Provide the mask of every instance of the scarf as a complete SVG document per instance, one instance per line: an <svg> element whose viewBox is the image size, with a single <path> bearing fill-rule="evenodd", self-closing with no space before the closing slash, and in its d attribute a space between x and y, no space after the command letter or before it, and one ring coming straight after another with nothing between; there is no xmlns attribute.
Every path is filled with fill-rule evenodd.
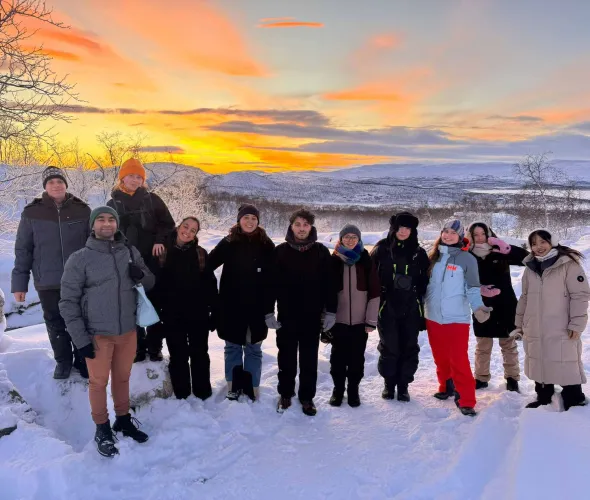
<svg viewBox="0 0 590 500"><path fill-rule="evenodd" d="M478 244L474 244L471 250L473 254L480 258L484 259L491 253L492 247L493 246L489 245L486 241L486 243Z"/></svg>
<svg viewBox="0 0 590 500"><path fill-rule="evenodd" d="M558 251L556 248L552 248L545 256L535 256L535 259L539 262L543 262L558 256Z"/></svg>
<svg viewBox="0 0 590 500"><path fill-rule="evenodd" d="M298 240L295 236L290 225L285 239L288 244L294 249L298 251L303 252L309 250L314 244L317 240L317 231L315 227L312 228L308 237L306 240Z"/></svg>
<svg viewBox="0 0 590 500"><path fill-rule="evenodd" d="M339 241L336 245L334 249L334 254L341 258L346 265L351 266L355 265L360 259L364 248L362 241L359 241L356 246L352 249L347 248Z"/></svg>
<svg viewBox="0 0 590 500"><path fill-rule="evenodd" d="M132 191L126 188L122 181L117 185L116 189L120 190L122 192L131 196L132 196L138 191Z"/></svg>

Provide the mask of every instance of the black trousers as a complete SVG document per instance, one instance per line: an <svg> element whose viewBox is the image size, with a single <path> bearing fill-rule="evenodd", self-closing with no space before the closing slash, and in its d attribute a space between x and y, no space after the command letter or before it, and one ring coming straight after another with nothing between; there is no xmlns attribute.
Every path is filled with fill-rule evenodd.
<svg viewBox="0 0 590 500"><path fill-rule="evenodd" d="M197 397L205 399L211 395L212 391L210 380L210 360L208 352L208 342L209 332L205 322L204 328L199 329L183 327L166 327L166 342L170 356L169 365L169 370L174 393L178 399L185 399L192 393Z"/></svg>
<svg viewBox="0 0 590 500"><path fill-rule="evenodd" d="M313 399L316 393L318 360L318 354L321 329L319 319L316 327L310 326L283 325L276 333L276 340L278 351L278 392L283 397L290 398L295 395L295 381L297 374L298 356L299 354L299 387L298 396L300 401L308 401Z"/></svg>
<svg viewBox="0 0 590 500"><path fill-rule="evenodd" d="M148 352L148 354L155 354L160 353L163 347L164 330L162 323L158 323L149 327L145 328L137 326L136 328L137 336L137 352Z"/></svg>
<svg viewBox="0 0 590 500"><path fill-rule="evenodd" d="M419 330L419 323L418 318L409 317L389 317L379 322L378 327L380 339L378 349L380 356L378 363L378 370L388 386L392 388L396 386L407 387L413 380L418 367L420 350L418 342Z"/></svg>
<svg viewBox="0 0 590 500"><path fill-rule="evenodd" d="M567 411L570 407L578 405L580 403L585 401L585 396L579 383L575 385L571 385L563 386L561 395L563 400L565 410ZM535 381L535 389L538 401L544 404L551 404L551 399L554 393L554 384L542 384Z"/></svg>
<svg viewBox="0 0 590 500"><path fill-rule="evenodd" d="M365 352L368 336L365 330L364 324L350 326L345 324L337 323L331 330L333 338L331 342L332 346L330 360L331 368L330 372L334 381L334 385L337 390L344 391L346 379L348 379L348 386L358 386L364 376Z"/></svg>
<svg viewBox="0 0 590 500"><path fill-rule="evenodd" d="M50 342L54 355L55 361L60 364L64 364L72 367L73 355L74 354L76 365L86 360L80 358L77 351L67 330L59 309L60 293L59 289L53 290L39 290L38 294L43 312L43 317L47 330Z"/></svg>

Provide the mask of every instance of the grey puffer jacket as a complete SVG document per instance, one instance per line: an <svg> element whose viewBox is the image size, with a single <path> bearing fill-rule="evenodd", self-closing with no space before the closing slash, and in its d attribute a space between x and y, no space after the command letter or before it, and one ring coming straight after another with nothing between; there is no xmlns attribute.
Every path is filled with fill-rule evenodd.
<svg viewBox="0 0 590 500"><path fill-rule="evenodd" d="M86 240L90 234L89 219L91 211L88 205L78 198L68 193L63 203L59 208L45 191L41 198L37 198L24 208L18 230L15 245L15 262L12 274L11 292L27 292L31 270L33 274L35 289L41 290L59 289L61 279L65 264L72 253L84 247Z"/></svg>
<svg viewBox="0 0 590 500"><path fill-rule="evenodd" d="M84 248L72 254L66 264L61 283L61 297L59 308L76 348L81 348L91 343L93 335L121 335L136 329L136 296L135 283L129 275L129 265L131 261L129 248L132 249L134 262L143 270L144 274L141 283L146 290L152 288L155 282L154 276L148 269L136 248L127 246L125 237L117 231L114 241L96 239L92 234L88 239Z"/></svg>

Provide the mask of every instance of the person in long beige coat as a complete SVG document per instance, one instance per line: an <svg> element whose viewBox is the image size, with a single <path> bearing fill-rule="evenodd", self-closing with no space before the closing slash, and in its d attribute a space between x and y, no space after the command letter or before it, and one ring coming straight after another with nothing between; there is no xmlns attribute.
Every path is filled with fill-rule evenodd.
<svg viewBox="0 0 590 500"><path fill-rule="evenodd" d="M523 339L525 354L525 372L528 378L535 381L537 400L528 404L527 409L550 404L555 384L563 387L562 395L565 411L572 406L582 406L587 404L580 385L587 382L581 357L582 347L580 338L587 325L590 288L581 261L584 257L575 250L558 244L558 240L545 230L536 230L528 237L532 252L524 261L526 266L522 281L522 294L518 303L515 320L516 329L510 336Z"/></svg>

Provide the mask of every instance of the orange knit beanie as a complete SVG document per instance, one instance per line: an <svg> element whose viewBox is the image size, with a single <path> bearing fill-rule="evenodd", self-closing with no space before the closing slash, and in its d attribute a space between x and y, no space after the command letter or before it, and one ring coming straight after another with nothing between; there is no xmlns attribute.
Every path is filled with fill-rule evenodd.
<svg viewBox="0 0 590 500"><path fill-rule="evenodd" d="M119 180L121 180L128 175L133 174L139 175L145 181L146 177L146 173L145 169L142 164L139 160L134 158L130 158L123 163L120 169L118 176Z"/></svg>

